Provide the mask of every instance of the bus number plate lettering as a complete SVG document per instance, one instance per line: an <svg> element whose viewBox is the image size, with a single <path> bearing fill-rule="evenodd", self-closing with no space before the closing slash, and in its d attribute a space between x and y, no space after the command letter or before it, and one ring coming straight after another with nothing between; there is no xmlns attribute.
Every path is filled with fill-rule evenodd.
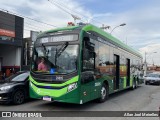
<svg viewBox="0 0 160 120"><path fill-rule="evenodd" d="M47 101L51 101L51 97L45 96L44 95L43 100Z"/></svg>
<svg viewBox="0 0 160 120"><path fill-rule="evenodd" d="M56 80L63 80L63 76L56 76Z"/></svg>

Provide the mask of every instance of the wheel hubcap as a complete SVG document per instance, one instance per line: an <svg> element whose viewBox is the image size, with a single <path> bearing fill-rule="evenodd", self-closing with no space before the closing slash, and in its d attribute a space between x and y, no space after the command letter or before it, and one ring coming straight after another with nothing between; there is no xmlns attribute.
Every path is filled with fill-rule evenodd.
<svg viewBox="0 0 160 120"><path fill-rule="evenodd" d="M22 103L24 99L24 96L22 92L18 92L15 97L16 102L18 103Z"/></svg>
<svg viewBox="0 0 160 120"><path fill-rule="evenodd" d="M136 80L136 88L138 86L138 82Z"/></svg>
<svg viewBox="0 0 160 120"><path fill-rule="evenodd" d="M106 95L106 91L105 87L102 87L101 92L102 99L105 99Z"/></svg>
<svg viewBox="0 0 160 120"><path fill-rule="evenodd" d="M135 81L133 84L133 88L135 88Z"/></svg>

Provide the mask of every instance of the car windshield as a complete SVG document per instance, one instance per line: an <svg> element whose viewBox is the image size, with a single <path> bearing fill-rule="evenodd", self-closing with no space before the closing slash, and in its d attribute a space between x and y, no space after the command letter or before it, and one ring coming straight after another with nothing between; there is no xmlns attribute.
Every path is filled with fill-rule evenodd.
<svg viewBox="0 0 160 120"><path fill-rule="evenodd" d="M18 82L25 81L29 75L29 73L23 73L19 74L13 76L15 77L12 77L11 81L14 82Z"/></svg>
<svg viewBox="0 0 160 120"><path fill-rule="evenodd" d="M160 78L160 75L156 74L148 74L147 77L151 77Z"/></svg>
<svg viewBox="0 0 160 120"><path fill-rule="evenodd" d="M43 45L39 47L35 47L34 50L32 65L32 71L35 72L45 74L67 74L73 72L77 70L77 61L78 45L69 45L69 43L68 42L64 42L64 43L60 45L50 46L46 46L42 44Z"/></svg>

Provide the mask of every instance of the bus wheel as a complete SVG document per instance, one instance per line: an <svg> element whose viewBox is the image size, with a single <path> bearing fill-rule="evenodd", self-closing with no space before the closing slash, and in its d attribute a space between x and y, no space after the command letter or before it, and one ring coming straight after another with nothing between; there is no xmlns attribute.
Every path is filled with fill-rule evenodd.
<svg viewBox="0 0 160 120"><path fill-rule="evenodd" d="M138 81L136 79L135 84L135 88L139 87L138 86Z"/></svg>
<svg viewBox="0 0 160 120"><path fill-rule="evenodd" d="M107 85L103 83L102 88L101 86L101 90L100 93L101 91L101 96L98 100L98 102L103 103L101 102L105 102L108 98L109 93L108 86Z"/></svg>
<svg viewBox="0 0 160 120"><path fill-rule="evenodd" d="M136 83L134 79L132 86L131 90L132 89L133 91L136 87Z"/></svg>

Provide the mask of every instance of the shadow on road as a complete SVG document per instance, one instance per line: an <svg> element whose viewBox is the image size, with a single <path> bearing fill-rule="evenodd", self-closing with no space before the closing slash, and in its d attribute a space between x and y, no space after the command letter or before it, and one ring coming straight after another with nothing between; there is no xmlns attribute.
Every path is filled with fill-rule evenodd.
<svg viewBox="0 0 160 120"><path fill-rule="evenodd" d="M39 101L36 99L28 99L24 101L26 102L22 103L24 104L16 105L11 102L10 103L8 102L0 102L0 106L18 106L27 104Z"/></svg>
<svg viewBox="0 0 160 120"><path fill-rule="evenodd" d="M138 86L136 89L132 90L131 88L127 89L114 93L110 95L109 96L109 100L110 100L117 97L130 92L139 90L142 86Z"/></svg>
<svg viewBox="0 0 160 120"><path fill-rule="evenodd" d="M106 106L110 104L113 100L119 98L119 97L124 95L125 94L130 94L130 92L134 92L132 93L135 94L137 93L132 91L133 90L126 89L128 90L125 90L109 95L109 99L104 103L97 103L96 100L91 101L81 105L79 104L62 103L58 102L49 102L41 100L33 99L29 99L24 103L20 105L7 104L1 103L0 106L3 107L8 108L10 107L15 108L20 107L21 110L24 106L25 108L25 109L41 111L82 111L95 110L97 108L101 107L105 105ZM144 88L140 86L138 88L133 91L138 91L142 88Z"/></svg>
<svg viewBox="0 0 160 120"><path fill-rule="evenodd" d="M112 101L112 99L116 98L122 95L127 93L132 92L132 90L128 89L122 91L109 95L109 99L104 103L97 103L97 101L95 100L93 100L84 104L81 105L79 104L63 103L57 102L44 102L40 104L36 104L38 105L35 107L41 108L43 108L39 110L44 110L42 109L46 108L50 111L59 111L57 110L62 111L60 110L67 111L82 111L86 110L86 112L89 108L89 110L93 107L95 107L99 105L100 104L106 104L108 100L109 101ZM141 88L141 86L138 87L138 88L134 90L135 91Z"/></svg>

